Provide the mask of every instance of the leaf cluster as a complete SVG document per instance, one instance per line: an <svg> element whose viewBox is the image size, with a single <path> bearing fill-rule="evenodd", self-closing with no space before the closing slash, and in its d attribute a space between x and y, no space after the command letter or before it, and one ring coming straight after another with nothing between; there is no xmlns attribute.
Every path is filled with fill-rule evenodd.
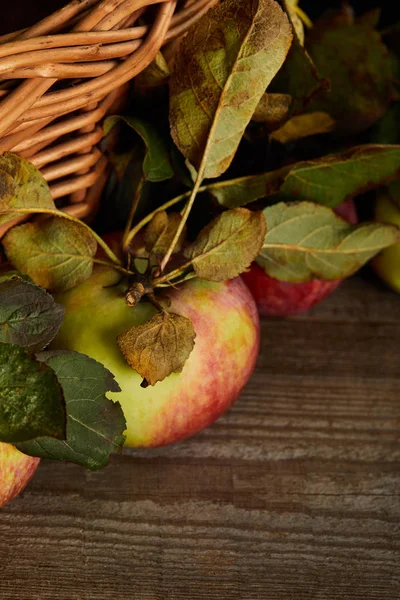
<svg viewBox="0 0 400 600"><path fill-rule="evenodd" d="M114 167L97 225L93 228L56 208L45 179L30 162L10 152L0 157L0 224L3 228L2 248L8 265L18 271L0 278L0 440L14 442L30 454L77 462L95 470L106 464L110 452L123 445L124 418L119 404L108 400L105 393L119 389L111 374L101 364L74 352L42 352L56 335L64 312L50 294L72 289L89 278L98 263L119 272L129 307L145 299L158 309L152 319L121 334L116 342L129 365L143 377L143 385L153 385L183 368L195 344L196 333L190 320L168 310L168 289L196 277L218 282L237 277L255 261L271 276L284 281L303 282L316 278L330 280L348 277L384 248L400 241L399 229L376 221L350 225L332 211L351 197L367 203L363 194L400 177L400 136L398 132L400 60L396 25L380 33L376 11L357 18L347 10L327 13L312 25L295 0L225 0L207 12L180 42L168 44L134 83L132 102L124 115L110 115L105 121L103 147ZM118 248L107 244L99 233L113 224L113 214L124 215L125 228ZM104 213L104 206L111 206L111 213Z"/></svg>

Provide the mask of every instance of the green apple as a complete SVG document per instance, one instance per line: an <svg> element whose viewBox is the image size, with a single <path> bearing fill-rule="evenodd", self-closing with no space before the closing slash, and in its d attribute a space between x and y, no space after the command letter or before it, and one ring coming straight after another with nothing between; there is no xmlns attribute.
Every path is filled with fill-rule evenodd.
<svg viewBox="0 0 400 600"><path fill-rule="evenodd" d="M34 474L40 462L40 458L31 457L24 454L11 444L0 442L0 507L5 505L23 490Z"/></svg>
<svg viewBox="0 0 400 600"><path fill-rule="evenodd" d="M400 227L400 182L397 181L390 184L385 188L381 188L377 193L375 212L375 220L395 225ZM372 265L375 271L388 286L398 293L400 293L400 244L395 244L385 249L372 261Z"/></svg>
<svg viewBox="0 0 400 600"><path fill-rule="evenodd" d="M74 350L85 354L104 364L114 375L122 390L118 393L110 393L109 398L120 401L127 421L127 444L136 447L151 447L169 444L196 433L216 420L238 396L253 370L259 347L259 322L256 307L251 295L240 278L223 283L214 283L194 279L167 291L171 302L170 310L191 319L196 332L195 346L181 372L172 374L163 381L145 389L140 386L142 379L126 362L116 342L117 336L135 325L142 324L156 312L148 301L142 301L134 308L127 306L125 299L126 284L118 283L120 275L108 267L96 267L92 276L79 286L55 297L65 308L65 318L58 335L52 344L52 348Z"/></svg>

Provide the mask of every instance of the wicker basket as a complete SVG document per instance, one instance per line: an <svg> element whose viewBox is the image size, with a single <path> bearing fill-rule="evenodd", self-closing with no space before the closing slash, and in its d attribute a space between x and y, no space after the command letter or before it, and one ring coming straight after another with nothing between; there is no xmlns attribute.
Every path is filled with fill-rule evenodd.
<svg viewBox="0 0 400 600"><path fill-rule="evenodd" d="M194 0L182 3L172 0L74 0L30 28L0 36L0 152L13 151L27 158L39 168L50 185L54 199L66 197L64 209L82 219L93 213L107 175L107 161L98 148L102 133L101 122L106 113L117 110L128 82L151 62L162 45L183 34L217 0Z"/></svg>

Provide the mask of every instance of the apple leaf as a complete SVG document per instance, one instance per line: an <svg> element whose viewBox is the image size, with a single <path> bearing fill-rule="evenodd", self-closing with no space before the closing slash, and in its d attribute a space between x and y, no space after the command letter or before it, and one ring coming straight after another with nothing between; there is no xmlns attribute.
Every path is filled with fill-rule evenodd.
<svg viewBox="0 0 400 600"><path fill-rule="evenodd" d="M17 269L26 274L38 285L49 290L58 292L67 290L83 282L91 275L93 268L93 258L96 254L97 244L90 231L78 223L51 216L42 216L33 222L16 226L7 233L3 239L4 248L8 259Z"/></svg>
<svg viewBox="0 0 400 600"><path fill-rule="evenodd" d="M8 152L0 156L0 225L7 223L20 215L13 213L12 209L31 208L41 208L54 209L55 206L47 183L39 171L30 163L25 159L15 154Z"/></svg>
<svg viewBox="0 0 400 600"><path fill-rule="evenodd" d="M196 241L185 249L184 254L191 262L196 273L202 279L218 282L236 277L248 267L258 254L262 246L266 229L265 218L261 212L253 212L242 208L238 208L223 213L218 216L201 231Z"/></svg>
<svg viewBox="0 0 400 600"><path fill-rule="evenodd" d="M375 222L362 224L357 226L352 225L335 214L331 209L310 202L289 203L276 204L263 210L267 223L267 232L263 246L256 262L271 276L282 281L297 282L309 281L316 278L327 280L340 279L351 275L382 249L400 241L400 228Z"/></svg>
<svg viewBox="0 0 400 600"><path fill-rule="evenodd" d="M17 445L20 450L28 455L73 462L92 470L98 470L107 465L111 452L120 450L125 440L123 433L126 427L126 422L120 404L109 400L106 396L107 391L118 392L120 389L113 376L103 365L85 355L74 352L61 351L41 353L40 358L49 367L55 371L64 394L67 414L67 429L65 442L44 437Z"/></svg>
<svg viewBox="0 0 400 600"><path fill-rule="evenodd" d="M302 21L296 11L298 3L298 0L283 0L282 3L285 10L288 15L290 21L296 34L298 40L301 45L304 46L304 41L305 37L304 32L304 26Z"/></svg>
<svg viewBox="0 0 400 600"><path fill-rule="evenodd" d="M325 78L321 77L316 67L307 51L302 45L295 35L293 43L286 59L281 69L274 80L270 91L288 94L292 97L291 113L296 114L302 112L307 105L324 90L329 90L329 81Z"/></svg>
<svg viewBox="0 0 400 600"><path fill-rule="evenodd" d="M49 367L39 362L25 349L15 345L0 342L0 440L4 442L16 443L32 439L44 435L62 439L65 437L66 429L65 404L63 394L54 371Z"/></svg>
<svg viewBox="0 0 400 600"><path fill-rule="evenodd" d="M282 126L289 116L292 99L290 95L284 94L279 94L265 93L261 98L255 111L252 117L252 120L259 123L264 123L270 132Z"/></svg>
<svg viewBox="0 0 400 600"><path fill-rule="evenodd" d="M136 76L134 81L135 85L135 89L141 90L156 87L165 83L170 75L170 70L162 52L159 51L153 61L140 73Z"/></svg>
<svg viewBox="0 0 400 600"><path fill-rule="evenodd" d="M199 173L199 179L217 177L228 168L236 151L244 131L252 116L263 93L285 60L292 38L291 28L286 15L275 0L227 0L208 11L204 17L190 29L179 48L170 82L170 114L171 132L176 145Z"/></svg>
<svg viewBox="0 0 400 600"><path fill-rule="evenodd" d="M341 134L354 134L365 130L384 114L391 100L392 90L392 68L387 49L382 42L380 34L364 23L337 22L333 27L327 19L322 19L320 25L316 23L308 41L308 50L319 72L330 81L330 92L321 94L313 103L313 110L328 112L335 119L337 126L335 130Z"/></svg>
<svg viewBox="0 0 400 600"><path fill-rule="evenodd" d="M147 181L154 182L164 181L172 177L174 174L170 161L167 144L156 128L150 122L138 117L126 116L111 116L106 118L104 125L104 132L106 136L121 121L126 124L138 134L145 144L145 155L142 167L144 176Z"/></svg>
<svg viewBox="0 0 400 600"><path fill-rule="evenodd" d="M144 238L146 249L149 252L160 255L164 255L167 251L182 220L182 216L178 213L174 212L169 214L165 211L158 211L147 227L145 233ZM184 243L186 232L185 228L174 248L174 252L180 252Z"/></svg>
<svg viewBox="0 0 400 600"><path fill-rule="evenodd" d="M327 133L333 130L335 126L335 121L327 113L321 112L313 112L295 116L294 116L271 134L270 138L282 144L292 142L302 138L314 135Z"/></svg>
<svg viewBox="0 0 400 600"><path fill-rule="evenodd" d="M400 171L400 146L366 145L352 148L341 153L329 155L314 160L298 162L267 173L218 182L205 188L223 207L230 208L242 206L264 197L273 196L273 199L292 200L308 200L333 208L345 201L367 190L376 188L386 181L397 176Z"/></svg>
<svg viewBox="0 0 400 600"><path fill-rule="evenodd" d="M14 275L10 279L0 281L0 341L21 346L33 352L41 351L50 343L57 333L62 322L64 314L64 308L55 302L53 298L45 290Z"/></svg>
<svg viewBox="0 0 400 600"><path fill-rule="evenodd" d="M177 314L164 311L155 315L147 322L141 325L133 327L124 333L118 336L118 345L128 364L139 373L144 380L151 385L163 380L172 373L181 371L194 346L194 342L196 334L192 322L187 318Z"/></svg>

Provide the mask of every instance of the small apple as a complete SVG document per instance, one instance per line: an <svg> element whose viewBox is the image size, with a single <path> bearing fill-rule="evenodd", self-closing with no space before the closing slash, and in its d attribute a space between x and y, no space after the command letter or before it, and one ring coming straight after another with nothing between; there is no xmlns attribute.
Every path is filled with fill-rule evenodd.
<svg viewBox="0 0 400 600"><path fill-rule="evenodd" d="M257 311L253 298L240 278L223 283L213 283L195 279L168 290L167 294L171 301L170 310L191 319L196 332L195 346L180 373L173 373L161 382L143 389L140 385L142 378L126 362L116 342L117 336L135 325L142 324L156 312L148 301L142 301L135 307L128 307L124 298L127 284L117 283L121 276L110 268L97 266L88 280L69 291L58 295L56 299L65 306L65 318L60 330L51 347L78 351L98 360L113 373L122 390L120 393L110 393L109 397L121 403L127 422L127 445L138 447L154 447L172 443L198 432L213 422L235 401L253 370L259 347L259 323Z"/></svg>
<svg viewBox="0 0 400 600"><path fill-rule="evenodd" d="M40 462L40 458L31 457L24 454L11 444L0 442L0 507L2 507L10 501L21 492L32 478Z"/></svg>
<svg viewBox="0 0 400 600"><path fill-rule="evenodd" d="M375 271L388 286L398 293L400 293L400 244L396 244L385 249L372 261L372 265ZM376 200L375 213L376 220L395 225L400 226L400 182L393 182L387 188L383 188L378 191Z"/></svg>
<svg viewBox="0 0 400 600"><path fill-rule="evenodd" d="M252 263L249 271L241 275L252 293L257 305L259 312L262 316L271 316L282 317L299 314L306 311L334 291L339 285L341 280L326 281L317 279L302 283L292 283L279 280L269 276L257 263ZM356 224L358 220L354 202L350 199L334 209L337 214L351 223Z"/></svg>

